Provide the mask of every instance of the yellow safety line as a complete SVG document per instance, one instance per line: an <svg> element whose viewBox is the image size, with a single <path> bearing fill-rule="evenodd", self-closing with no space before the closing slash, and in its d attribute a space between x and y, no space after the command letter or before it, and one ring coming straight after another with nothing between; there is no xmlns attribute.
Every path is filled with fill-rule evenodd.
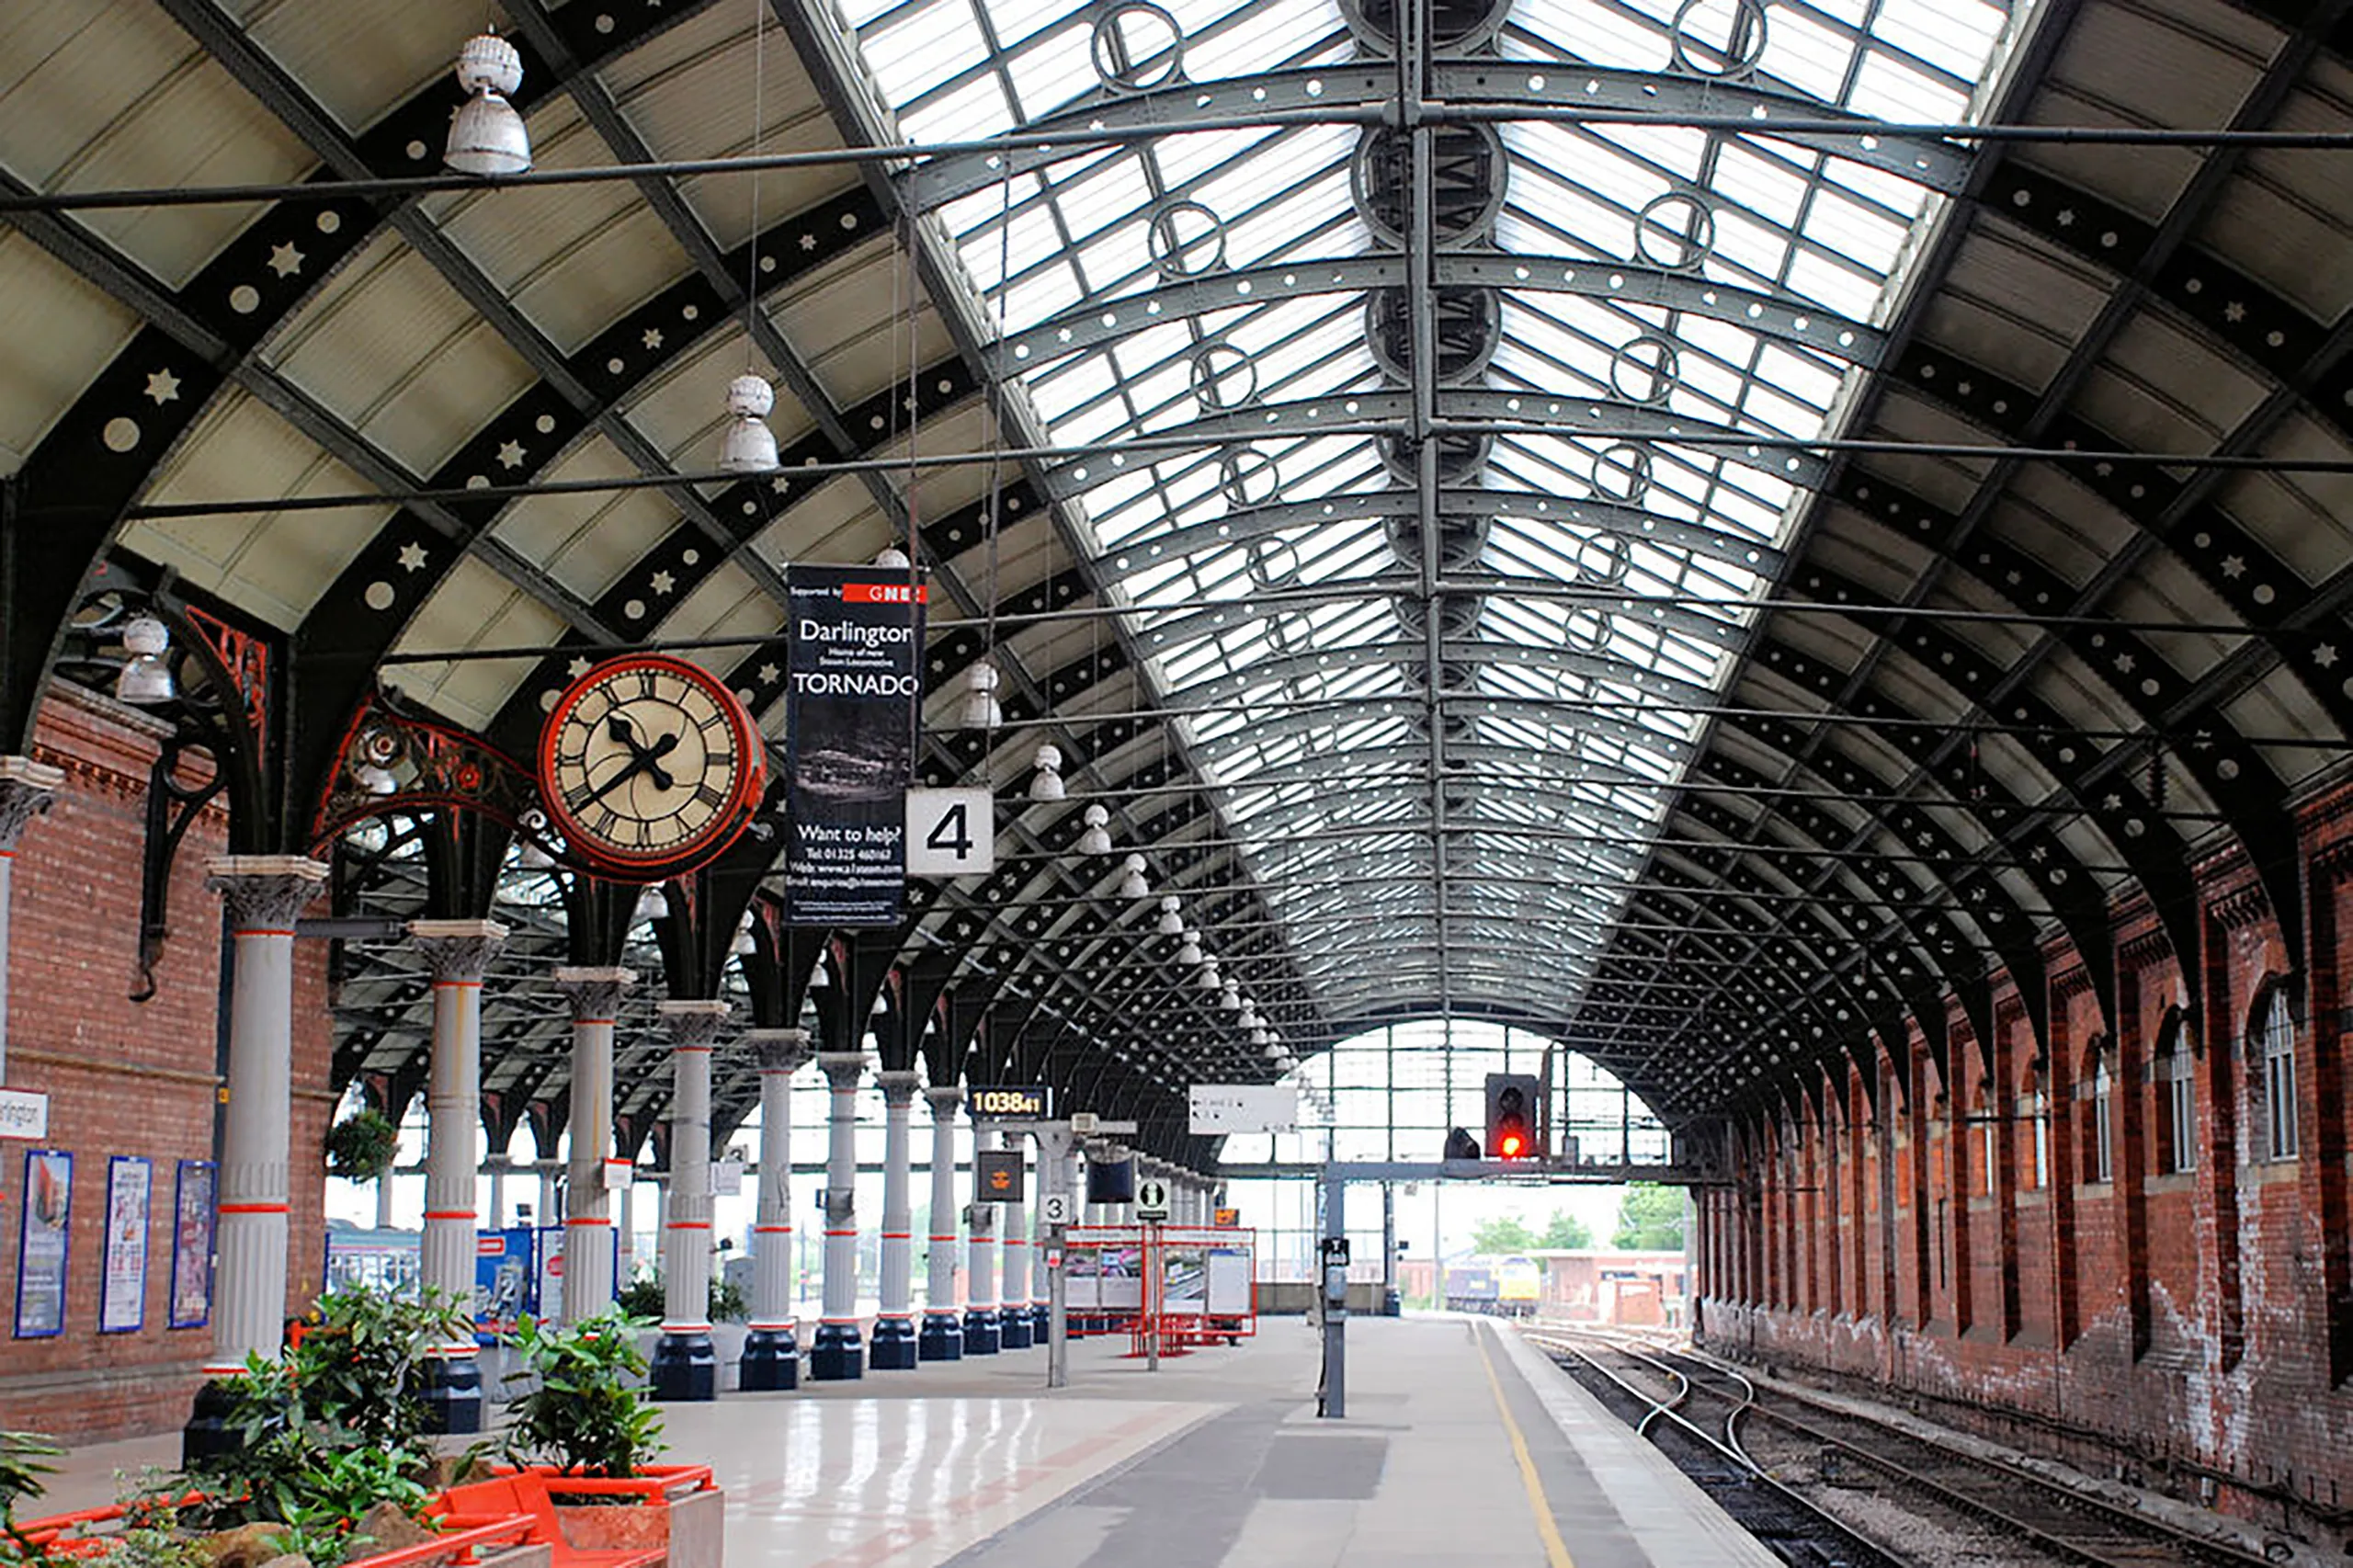
<svg viewBox="0 0 2353 1568"><path fill-rule="evenodd" d="M1524 1434L1512 1415L1480 1326L1473 1324L1472 1333L1499 1413L1506 1429L1541 1540L1544 1545L1550 1568L1574 1568L1574 1563L1561 1535Z"/></svg>

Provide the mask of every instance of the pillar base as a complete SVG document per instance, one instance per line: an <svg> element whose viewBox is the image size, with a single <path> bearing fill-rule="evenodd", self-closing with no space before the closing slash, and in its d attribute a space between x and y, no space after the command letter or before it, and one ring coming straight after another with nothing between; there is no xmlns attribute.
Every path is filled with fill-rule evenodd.
<svg viewBox="0 0 2353 1568"><path fill-rule="evenodd" d="M919 1359L918 1335L912 1317L892 1315L877 1317L869 1340L868 1363L872 1369L914 1369Z"/></svg>
<svg viewBox="0 0 2353 1568"><path fill-rule="evenodd" d="M1040 1301L1032 1303L1030 1308L1031 1330L1033 1345L1042 1346L1049 1344L1051 1334L1051 1308L1048 1302Z"/></svg>
<svg viewBox="0 0 2353 1568"><path fill-rule="evenodd" d="M974 1308L967 1310L963 1321L964 1353L968 1356L996 1355L1000 1348L1000 1329L996 1310Z"/></svg>
<svg viewBox="0 0 2353 1568"><path fill-rule="evenodd" d="M480 1370L475 1355L460 1354L442 1358L430 1358L421 1363L421 1396L428 1412L426 1431L444 1434L473 1434L482 1431L484 1404Z"/></svg>
<svg viewBox="0 0 2353 1568"><path fill-rule="evenodd" d="M956 1361L961 1358L963 1352L963 1337L961 1321L953 1312L925 1314L918 1337L918 1360L923 1361Z"/></svg>
<svg viewBox="0 0 2353 1568"><path fill-rule="evenodd" d="M1027 1303L1002 1308L999 1316L999 1341L1001 1349L1007 1351L1029 1349L1034 1346L1031 1312Z"/></svg>
<svg viewBox="0 0 2353 1568"><path fill-rule="evenodd" d="M228 1422L235 1402L218 1380L209 1381L199 1388L193 1401L191 1416L183 1428L182 1469L191 1469L201 1460L239 1451L244 1445L240 1432Z"/></svg>
<svg viewBox="0 0 2353 1568"><path fill-rule="evenodd" d="M858 1327L855 1323L824 1323L816 1330L809 1363L809 1374L813 1381L855 1381L862 1378L865 1368L862 1344Z"/></svg>
<svg viewBox="0 0 2353 1568"><path fill-rule="evenodd" d="M738 1390L748 1392L769 1392L797 1389L800 1379L800 1351L793 1328L755 1328L748 1333L739 1364Z"/></svg>
<svg viewBox="0 0 2353 1568"><path fill-rule="evenodd" d="M708 1402L715 1400L717 1390L717 1363L711 1336L706 1329L663 1333L651 1357L648 1385L654 1400L665 1402Z"/></svg>

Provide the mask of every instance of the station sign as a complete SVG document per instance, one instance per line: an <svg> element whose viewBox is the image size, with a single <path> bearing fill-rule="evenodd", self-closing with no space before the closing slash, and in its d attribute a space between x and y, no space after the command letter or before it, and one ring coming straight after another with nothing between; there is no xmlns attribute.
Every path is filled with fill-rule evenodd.
<svg viewBox="0 0 2353 1568"><path fill-rule="evenodd" d="M995 1204L1018 1204L1024 1200L1024 1159L1020 1150L983 1151L975 1153L976 1202Z"/></svg>
<svg viewBox="0 0 2353 1568"><path fill-rule="evenodd" d="M1276 1085L1195 1085L1188 1088L1188 1131L1195 1136L1290 1131L1297 1130L1299 1096L1295 1086Z"/></svg>
<svg viewBox="0 0 2353 1568"><path fill-rule="evenodd" d="M48 1133L49 1096L44 1093L0 1089L0 1138L33 1140L46 1139Z"/></svg>
<svg viewBox="0 0 2353 1568"><path fill-rule="evenodd" d="M986 789L909 789L906 797L906 871L909 876L950 877L988 872L995 869L994 799Z"/></svg>
<svg viewBox="0 0 2353 1568"><path fill-rule="evenodd" d="M1170 1213L1169 1188L1164 1180L1149 1177L1137 1182L1135 1191L1135 1208L1138 1218L1146 1221L1165 1221Z"/></svg>
<svg viewBox="0 0 2353 1568"><path fill-rule="evenodd" d="M968 1089L967 1101L970 1115L976 1120L1043 1120L1050 1115L1051 1095L1047 1085L1034 1085L984 1086Z"/></svg>

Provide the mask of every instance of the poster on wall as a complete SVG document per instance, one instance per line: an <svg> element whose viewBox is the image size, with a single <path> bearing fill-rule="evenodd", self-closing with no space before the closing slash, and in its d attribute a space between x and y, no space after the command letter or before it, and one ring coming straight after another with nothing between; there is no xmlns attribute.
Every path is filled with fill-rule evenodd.
<svg viewBox="0 0 2353 1568"><path fill-rule="evenodd" d="M109 1159L103 1267L98 1325L101 1333L129 1333L143 1328L144 1321L153 1164L144 1157L117 1155Z"/></svg>
<svg viewBox="0 0 2353 1568"><path fill-rule="evenodd" d="M788 832L785 897L787 919L791 926L857 929L897 925L905 880L905 797L911 778L922 685L919 663L927 589L879 569L794 565L788 572Z"/></svg>
<svg viewBox="0 0 2353 1568"><path fill-rule="evenodd" d="M177 1166L174 1212L174 1237L168 1324L174 1329L205 1326L209 1322L212 1283L212 1260L215 1212L216 1166L210 1161L180 1160Z"/></svg>
<svg viewBox="0 0 2353 1568"><path fill-rule="evenodd" d="M74 1155L64 1151L29 1150L25 1156L25 1181L20 1229L14 1333L18 1337L44 1337L61 1335L64 1324Z"/></svg>

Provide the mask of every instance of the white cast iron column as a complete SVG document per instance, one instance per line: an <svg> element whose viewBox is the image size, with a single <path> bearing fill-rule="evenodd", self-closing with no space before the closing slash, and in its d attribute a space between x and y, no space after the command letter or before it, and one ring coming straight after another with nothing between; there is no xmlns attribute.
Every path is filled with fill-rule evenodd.
<svg viewBox="0 0 2353 1568"><path fill-rule="evenodd" d="M849 1381L863 1377L864 1360L859 1320L856 1314L858 1281L858 1234L855 1208L857 1088L867 1060L863 1052L821 1052L816 1059L830 1089L822 1316L812 1351L810 1373L817 1381Z"/></svg>
<svg viewBox="0 0 2353 1568"><path fill-rule="evenodd" d="M327 876L327 866L300 856L217 858L208 864L208 883L226 903L233 950L228 1067L218 1197L213 1352L202 1369L212 1380L241 1370L248 1353L274 1357L279 1348L287 1302L294 921ZM198 1394L193 1417L183 1434L185 1458L219 1452L241 1440L222 1425L226 1397L210 1381Z"/></svg>
<svg viewBox="0 0 2353 1568"><path fill-rule="evenodd" d="M480 1045L482 983L487 966L507 935L507 926L489 919L412 921L408 928L433 975L434 1033L429 1063L425 1205L420 1260L422 1283L471 1307L474 1300L478 1223L476 1204L477 1132L480 1121ZM483 1400L472 1337L440 1346L425 1369L425 1398L440 1432L480 1432Z"/></svg>
<svg viewBox="0 0 2353 1568"><path fill-rule="evenodd" d="M571 1005L573 1029L567 1196L563 1258L562 1322L576 1323L606 1312L613 1301L616 1245L605 1172L613 1144L613 1055L616 1017L624 994L637 978L634 971L619 967L569 968L557 969L553 982Z"/></svg>
<svg viewBox="0 0 2353 1568"><path fill-rule="evenodd" d="M909 1192L911 1160L911 1106L920 1082L914 1071L879 1073L876 1080L884 1096L886 1119L880 1264L880 1303L869 1349L869 1365L877 1369L913 1369L918 1361L917 1336L912 1315L912 1219Z"/></svg>
<svg viewBox="0 0 2353 1568"><path fill-rule="evenodd" d="M749 1330L739 1366L739 1388L745 1391L768 1391L797 1388L801 1362L792 1295L793 1240L790 1153L791 1076L811 1056L808 1030L798 1028L765 1028L747 1031L743 1040L755 1054L760 1074L761 1131L754 1249L754 1283Z"/></svg>
<svg viewBox="0 0 2353 1568"><path fill-rule="evenodd" d="M1034 1322L1028 1293L1030 1278L1029 1239L1023 1206L1016 1201L998 1205L1001 1257L1000 1347L1005 1350L1028 1349L1035 1345ZM1026 1147L1027 1134L1006 1131L999 1132L1000 1147L1020 1158Z"/></svg>
<svg viewBox="0 0 2353 1568"><path fill-rule="evenodd" d="M956 1085L930 1087L926 1093L934 1119L930 1175L930 1208L926 1307L918 1341L920 1360L959 1360L963 1353L963 1339L956 1282L960 1234L957 1224L955 1193L955 1129L962 1091Z"/></svg>
<svg viewBox="0 0 2353 1568"><path fill-rule="evenodd" d="M717 1375L709 1310L711 1274L712 1221L710 1108L711 1059L717 1035L731 1008L725 1001L707 999L670 999L657 1006L672 1037L673 1092L668 1144L670 1180L661 1239L665 1290L664 1331L652 1358L648 1381L657 1400L708 1401L716 1399Z"/></svg>

